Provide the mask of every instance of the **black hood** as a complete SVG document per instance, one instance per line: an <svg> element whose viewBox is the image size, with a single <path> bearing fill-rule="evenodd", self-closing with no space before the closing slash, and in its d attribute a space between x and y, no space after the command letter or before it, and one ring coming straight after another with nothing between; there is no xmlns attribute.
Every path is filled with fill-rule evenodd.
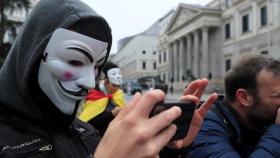
<svg viewBox="0 0 280 158"><path fill-rule="evenodd" d="M108 40L108 52L106 58L108 58L112 41L111 30L107 22L93 10L85 4L79 0L41 0L32 11L25 23L23 24L21 32L18 35L4 63L0 72L0 116L3 110L9 111L13 114L40 122L47 120L63 121L71 119L73 120L74 115L70 117L61 113L49 100L40 89L37 81L38 75L39 64L45 48L53 32L58 28L69 28L81 21L98 21L103 28L106 29L106 35Z"/></svg>

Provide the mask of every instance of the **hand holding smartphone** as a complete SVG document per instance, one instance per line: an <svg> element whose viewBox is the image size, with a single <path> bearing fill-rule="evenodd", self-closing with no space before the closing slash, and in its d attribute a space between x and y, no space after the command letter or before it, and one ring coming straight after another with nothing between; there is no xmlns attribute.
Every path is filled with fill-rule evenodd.
<svg viewBox="0 0 280 158"><path fill-rule="evenodd" d="M181 102L157 102L150 114L150 118L151 117L157 114L174 106L177 106L181 108L182 112L181 116L172 122L177 126L177 130L175 134L171 140L175 140L182 139L186 136L191 123L192 118L196 108L196 104L190 101L183 101Z"/></svg>

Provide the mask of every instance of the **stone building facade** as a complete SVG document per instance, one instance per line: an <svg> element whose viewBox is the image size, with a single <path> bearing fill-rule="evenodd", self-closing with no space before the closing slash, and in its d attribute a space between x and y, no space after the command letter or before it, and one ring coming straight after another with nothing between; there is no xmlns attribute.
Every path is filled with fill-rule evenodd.
<svg viewBox="0 0 280 158"><path fill-rule="evenodd" d="M164 33L159 37L158 48L159 59L163 57L167 58L166 62L159 61L159 70L165 70L158 72L162 79L165 79L175 90L180 91L185 87L181 84L188 84L188 79L201 78L205 77L210 79L209 91L223 91L223 78L226 72L245 54L251 53L260 54L268 54L280 59L280 0L213 0L207 6L203 6L184 4L179 5L170 21L168 26Z"/></svg>
<svg viewBox="0 0 280 158"><path fill-rule="evenodd" d="M175 90L181 90L186 86L182 86L182 84L187 84L187 81L193 78L203 78L201 77L211 78L214 80L222 78L222 55L220 47L221 41L221 10L214 8L185 4L180 4L176 10L164 34L160 39L159 54L168 54L168 62L169 68L165 73L159 74L162 76L168 76L168 80Z"/></svg>

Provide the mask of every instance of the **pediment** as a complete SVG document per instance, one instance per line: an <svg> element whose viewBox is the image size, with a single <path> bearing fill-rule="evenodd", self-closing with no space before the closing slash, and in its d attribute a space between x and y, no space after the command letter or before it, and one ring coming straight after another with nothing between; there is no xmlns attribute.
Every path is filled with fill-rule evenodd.
<svg viewBox="0 0 280 158"><path fill-rule="evenodd" d="M167 30L167 32L177 29L179 27L184 24L195 16L200 12L200 10L196 8L187 7L182 5L179 5L169 24L169 26Z"/></svg>

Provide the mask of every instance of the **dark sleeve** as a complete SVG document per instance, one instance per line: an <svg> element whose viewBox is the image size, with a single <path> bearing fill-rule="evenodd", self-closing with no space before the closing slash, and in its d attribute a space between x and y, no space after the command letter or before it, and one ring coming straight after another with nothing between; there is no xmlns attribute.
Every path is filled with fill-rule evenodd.
<svg viewBox="0 0 280 158"><path fill-rule="evenodd" d="M261 138L254 152L252 154L251 152L250 158L279 158L280 156L280 133L280 125L277 125L275 124L270 126L267 131Z"/></svg>
<svg viewBox="0 0 280 158"><path fill-rule="evenodd" d="M103 135L105 132L109 124L114 118L113 114L111 113L113 112L104 111L104 112L88 121L91 125L95 127L100 133L100 135Z"/></svg>
<svg viewBox="0 0 280 158"><path fill-rule="evenodd" d="M227 132L226 127L222 120L212 111L209 111L206 116L203 123L201 128L197 136L192 145L188 154L189 157L198 158L239 158L241 157L238 153L232 146L230 142L230 137L228 133Z"/></svg>
<svg viewBox="0 0 280 158"><path fill-rule="evenodd" d="M209 158L239 158L241 157L237 151L233 147L230 142L230 139L226 129L225 125L221 119L219 119L217 115L212 111L208 112L200 131L193 143L190 150L188 156L190 157ZM267 131L260 139L258 144L253 152L248 156L251 158L273 158L280 157L280 134L279 136L280 130L280 125L272 125Z"/></svg>
<svg viewBox="0 0 280 158"><path fill-rule="evenodd" d="M85 146L89 154L90 153L94 153L101 139L100 135L99 134L95 128L89 124L78 119L75 119L72 124L74 128L77 132L75 133L79 134L79 136L81 140Z"/></svg>

